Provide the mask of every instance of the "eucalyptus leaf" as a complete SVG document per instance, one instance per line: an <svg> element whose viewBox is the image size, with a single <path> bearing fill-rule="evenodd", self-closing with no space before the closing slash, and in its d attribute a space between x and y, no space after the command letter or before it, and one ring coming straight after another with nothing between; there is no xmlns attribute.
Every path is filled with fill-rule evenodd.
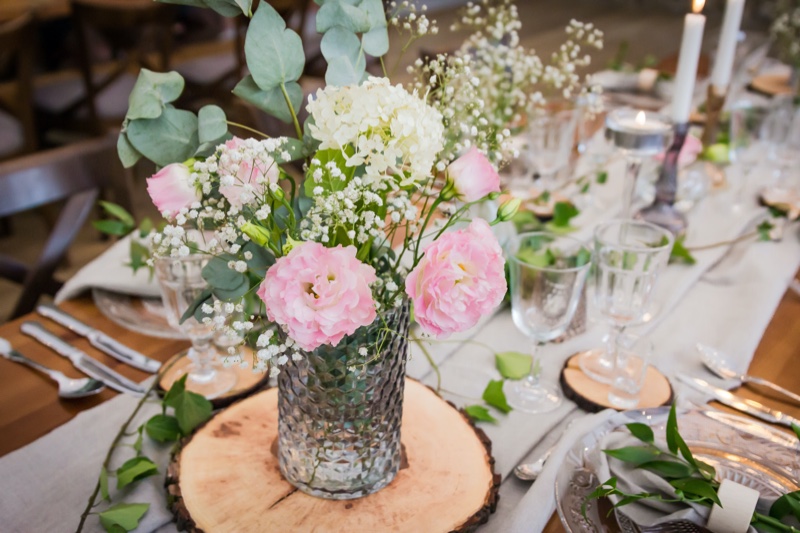
<svg viewBox="0 0 800 533"><path fill-rule="evenodd" d="M252 254L252 258L247 261L248 267L249 269L262 275L271 266L275 263L275 257L267 248L260 246L254 242L250 241L245 244L242 248L243 252L249 252Z"/></svg>
<svg viewBox="0 0 800 533"><path fill-rule="evenodd" d="M238 272L228 266L228 261L233 259L233 257L223 256L215 256L209 260L202 270L201 274L204 280L208 282L212 289L216 289L231 290L237 288L246 277L244 273Z"/></svg>
<svg viewBox="0 0 800 533"><path fill-rule="evenodd" d="M495 354L495 363L498 370L503 377L509 379L520 379L528 375L530 372L533 359L531 355L512 351L508 351Z"/></svg>
<svg viewBox="0 0 800 533"><path fill-rule="evenodd" d="M645 424L641 423L630 423L626 425L626 426L633 436L643 442L651 444L654 442L654 434L652 428Z"/></svg>
<svg viewBox="0 0 800 533"><path fill-rule="evenodd" d="M305 62L305 58L302 41L298 34L287 28L284 20L268 2L261 1L248 27L245 43L245 53L248 67L255 82L261 89L268 90L289 82L298 80L302 74Z"/></svg>
<svg viewBox="0 0 800 533"><path fill-rule="evenodd" d="M251 75L247 75L233 89L232 93L265 112L286 123L291 123L293 119L280 85L264 91L259 87ZM302 107L303 95L301 86L295 81L291 81L284 84L294 111Z"/></svg>
<svg viewBox="0 0 800 533"><path fill-rule="evenodd" d="M201 292L201 293L188 307L180 319L180 323L182 324L191 317L194 317L200 323L207 315L202 312L202 305L210 301L212 298L213 289L208 287Z"/></svg>
<svg viewBox="0 0 800 533"><path fill-rule="evenodd" d="M356 6L350 3L339 0L328 0L322 5L317 14L316 19L316 27L318 33L325 33L334 27L339 26L344 28L354 33L361 33L369 31L370 25L368 14Z"/></svg>
<svg viewBox="0 0 800 533"><path fill-rule="evenodd" d="M497 421L490 413L486 407L479 405L471 405L464 408L465 413L473 420L478 421L482 421L496 423Z"/></svg>
<svg viewBox="0 0 800 533"><path fill-rule="evenodd" d="M365 69L366 65L365 60L360 61L354 64L346 56L337 56L329 61L325 77L326 84L334 86L344 86L358 84L365 78L366 74Z"/></svg>
<svg viewBox="0 0 800 533"><path fill-rule="evenodd" d="M382 0L363 0L358 4L360 9L366 14L370 30L373 29L387 26L386 14Z"/></svg>
<svg viewBox="0 0 800 533"><path fill-rule="evenodd" d="M336 27L332 28L324 34L321 40L320 47L322 54L328 62L339 56L345 56L354 65L364 60L364 55L361 42L356 34L342 27Z"/></svg>
<svg viewBox="0 0 800 533"><path fill-rule="evenodd" d="M156 474L158 471L157 465L147 457L137 456L126 461L116 472L117 482L117 489L120 489L134 482Z"/></svg>
<svg viewBox="0 0 800 533"><path fill-rule="evenodd" d="M227 133L228 130L225 112L218 106L214 105L206 105L199 110L198 115L198 139L200 143L207 143L212 142L220 138Z"/></svg>
<svg viewBox="0 0 800 533"><path fill-rule="evenodd" d="M381 26L377 27L374 27L362 35L362 42L364 51L372 56L379 57L385 55L389 49L389 38L388 31L386 26Z"/></svg>
<svg viewBox="0 0 800 533"><path fill-rule="evenodd" d="M250 285L247 276L243 274L242 280L240 284L233 288L213 288L212 290L214 297L221 301L234 302L239 300L250 291Z"/></svg>
<svg viewBox="0 0 800 533"><path fill-rule="evenodd" d="M624 462L633 464L637 466L641 464L657 460L660 454L658 450L651 446L630 446L616 449L607 449L603 450L604 454Z"/></svg>
<svg viewBox="0 0 800 533"><path fill-rule="evenodd" d="M146 422L144 428L150 438L159 442L166 442L175 441L179 439L181 435L181 429L176 417L162 414L156 414Z"/></svg>
<svg viewBox="0 0 800 533"><path fill-rule="evenodd" d="M136 164L141 159L142 155L139 151L135 149L128 139L125 132L120 132L117 142L117 150L118 156L124 168L130 168Z"/></svg>
<svg viewBox="0 0 800 533"><path fill-rule="evenodd" d="M130 122L139 119L154 119L159 117L167 104L176 100L183 91L185 84L184 80L180 74L174 71L166 73L155 72L142 68L129 97L129 106L126 117Z"/></svg>
<svg viewBox="0 0 800 533"><path fill-rule="evenodd" d="M134 148L159 166L165 166L172 163L185 161L194 154L199 143L198 138L198 119L192 112L166 107L162 115L155 119L137 120L129 123L127 131L128 138Z"/></svg>
<svg viewBox="0 0 800 533"><path fill-rule="evenodd" d="M99 477L100 493L103 500L110 501L110 496L108 486L108 473L107 469L103 466Z"/></svg>
<svg viewBox="0 0 800 533"><path fill-rule="evenodd" d="M102 526L108 531L113 531L113 528L120 527L127 531L133 531L138 525L140 520L149 509L150 504L138 503L129 504L125 503L120 503L109 508L98 514Z"/></svg>
<svg viewBox="0 0 800 533"><path fill-rule="evenodd" d="M489 383L483 393L482 398L488 404L496 408L504 413L509 413L512 409L508 404L503 389L503 380L491 380Z"/></svg>
<svg viewBox="0 0 800 533"><path fill-rule="evenodd" d="M203 0L206 6L223 16L228 17L234 17L242 14L249 15L249 8L245 11L236 0Z"/></svg>

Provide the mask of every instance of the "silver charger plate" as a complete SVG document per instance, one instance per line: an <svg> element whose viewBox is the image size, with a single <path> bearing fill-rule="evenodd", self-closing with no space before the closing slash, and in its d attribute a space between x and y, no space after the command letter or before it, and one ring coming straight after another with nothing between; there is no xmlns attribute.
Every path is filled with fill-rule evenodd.
<svg viewBox="0 0 800 533"><path fill-rule="evenodd" d="M800 489L800 446L794 436L748 418L712 410L691 410L678 415L679 431L695 456L715 467L718 477L730 479L759 491L764 497L775 497ZM582 510L585 499L603 480L598 479L593 466L597 464L602 453L598 444L603 436L619 427L632 422L644 423L652 427L656 435L664 435L669 407L637 411L629 411L612 416L607 422L586 435L573 446L560 466L556 479L555 493L558 513L565 530L570 533L589 533L632 530L617 524L613 514L609 518L610 501L595 500L587 503L585 519Z"/></svg>
<svg viewBox="0 0 800 533"><path fill-rule="evenodd" d="M141 297L94 288L92 292L94 303L105 316L117 324L134 332L158 338L177 339L188 339L183 333L174 329L169 325L161 298L155 297Z"/></svg>

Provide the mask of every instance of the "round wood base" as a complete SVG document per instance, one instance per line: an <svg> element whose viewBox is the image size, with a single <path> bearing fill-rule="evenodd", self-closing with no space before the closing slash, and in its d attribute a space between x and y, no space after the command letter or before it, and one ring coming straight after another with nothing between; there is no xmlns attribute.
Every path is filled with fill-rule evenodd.
<svg viewBox="0 0 800 533"><path fill-rule="evenodd" d="M243 369L238 365L234 365L229 368L236 374L237 382L231 390L220 396L211 400L212 405L216 409L228 406L237 400L241 399L268 385L268 373L253 372L251 365ZM163 365L168 369L163 375L158 385L159 396L165 394L171 387L174 382L186 373L186 368L191 362L187 355L188 351L184 351L177 354ZM245 353L241 354L245 360L249 361L252 354L248 348L242 348Z"/></svg>
<svg viewBox="0 0 800 533"><path fill-rule="evenodd" d="M790 84L790 78L789 74L763 74L754 78L750 84L753 89L767 95L781 95L792 94L793 90Z"/></svg>
<svg viewBox="0 0 800 533"><path fill-rule="evenodd" d="M325 500L302 493L282 478L273 448L278 430L277 389L270 389L240 401L218 414L186 440L170 465L166 481L170 505L180 529L209 533L255 531L286 532L312 531L373 532L429 532L470 531L487 520L496 507L500 476L494 473L490 441L461 412L419 382L406 380L402 428L402 441L406 454L407 464L386 488L360 499L343 501Z"/></svg>
<svg viewBox="0 0 800 533"><path fill-rule="evenodd" d="M589 412L598 412L608 408L619 409L609 404L608 397L610 386L593 380L584 374L578 365L578 358L582 353L578 353L569 358L561 372L560 383L565 396L576 403L580 407ZM668 379L653 366L649 366L643 387L639 403L635 409L651 408L670 404L673 399L673 392Z"/></svg>

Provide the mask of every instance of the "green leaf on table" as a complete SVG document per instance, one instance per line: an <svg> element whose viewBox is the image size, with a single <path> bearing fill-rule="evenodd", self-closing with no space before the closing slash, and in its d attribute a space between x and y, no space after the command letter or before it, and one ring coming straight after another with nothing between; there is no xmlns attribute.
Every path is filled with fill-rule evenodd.
<svg viewBox="0 0 800 533"><path fill-rule="evenodd" d="M142 155L139 151L135 149L128 139L126 134L123 130L118 136L117 145L117 154L124 168L130 168L135 165L142 156Z"/></svg>
<svg viewBox="0 0 800 533"><path fill-rule="evenodd" d="M251 75L247 75L233 88L233 94L239 97L263 111L286 123L292 123L292 116L280 86L276 86L266 90L259 87ZM302 106L303 94L301 86L295 81L290 81L284 85L294 110L298 110Z"/></svg>
<svg viewBox="0 0 800 533"><path fill-rule="evenodd" d="M600 171L602 172L598 172L596 178L596 182L599 184L604 184L607 182L608 176L608 172L606 171Z"/></svg>
<svg viewBox="0 0 800 533"><path fill-rule="evenodd" d="M260 2L255 14L251 20L247 31L245 43L245 52L247 65L255 82L261 89L268 90L299 79L302 74L305 63L305 58L302 41L299 35L286 27L285 21L275 9L267 2Z"/></svg>
<svg viewBox="0 0 800 533"><path fill-rule="evenodd" d="M791 427L798 439L800 439L800 426L792 422Z"/></svg>
<svg viewBox="0 0 800 533"><path fill-rule="evenodd" d="M162 414L156 414L146 422L144 428L150 438L159 442L169 442L178 440L181 435L181 429L176 417Z"/></svg>
<svg viewBox="0 0 800 533"><path fill-rule="evenodd" d="M556 202L553 212L553 218L551 222L553 226L560 228L565 228L570 226L569 221L580 213L576 206L569 202Z"/></svg>
<svg viewBox="0 0 800 533"><path fill-rule="evenodd" d="M107 469L103 466L99 477L100 493L103 500L110 501L110 498L108 486L108 473Z"/></svg>
<svg viewBox="0 0 800 533"><path fill-rule="evenodd" d="M495 354L495 363L498 370L504 378L517 380L527 376L530 372L533 359L531 355L512 351L508 351Z"/></svg>
<svg viewBox="0 0 800 533"><path fill-rule="evenodd" d="M638 465L637 468L647 470L655 473L664 478L686 478L691 476L695 471L695 469L685 463L675 461L663 460L657 460L653 461L649 461Z"/></svg>
<svg viewBox="0 0 800 533"><path fill-rule="evenodd" d="M138 456L128 460L116 471L117 483L117 489L120 489L134 482L156 474L159 472L156 464L148 458L143 456Z"/></svg>
<svg viewBox="0 0 800 533"><path fill-rule="evenodd" d="M161 167L177 162L182 162L190 158L195 152L199 143L198 138L198 121L196 116L188 111L167 107L158 118L152 119L135 120L129 123L127 131L128 138L133 146L146 157Z"/></svg>
<svg viewBox="0 0 800 533"><path fill-rule="evenodd" d="M138 433L137 438L132 446L135 451L136 451L137 455L141 455L142 448L143 444L143 429L141 425L136 433Z"/></svg>
<svg viewBox="0 0 800 533"><path fill-rule="evenodd" d="M603 450L604 454L624 462L633 464L637 466L641 464L657 460L660 455L659 450L651 446L630 446L616 449L607 449Z"/></svg>
<svg viewBox="0 0 800 533"><path fill-rule="evenodd" d="M123 222L118 220L99 220L92 222L93 226L99 231L106 234L117 236L123 236L128 234L133 229Z"/></svg>
<svg viewBox="0 0 800 533"><path fill-rule="evenodd" d="M185 374L175 381L165 395L163 399L163 404L167 406L175 408L178 402L178 398L185 392L185 385L188 375L189 374Z"/></svg>
<svg viewBox="0 0 800 533"><path fill-rule="evenodd" d="M670 410L666 426L666 439L669 451L674 454L678 454L678 440L680 437L678 433L676 410L676 405L673 403Z"/></svg>
<svg viewBox="0 0 800 533"><path fill-rule="evenodd" d="M167 104L176 100L182 94L185 84L184 80L180 74L174 71L166 73L155 72L142 68L129 97L129 105L126 118L131 121L139 119L154 119L160 117Z"/></svg>
<svg viewBox="0 0 800 533"><path fill-rule="evenodd" d="M795 491L784 495L777 499L772 505L769 511L769 516L780 520L787 516L793 516L799 520L800 520L800 491Z"/></svg>
<svg viewBox="0 0 800 533"><path fill-rule="evenodd" d="M471 405L464 408L465 413L474 421L480 421L496 423L497 421L491 414L486 407L479 405Z"/></svg>
<svg viewBox="0 0 800 533"><path fill-rule="evenodd" d="M771 231L775 227L769 220L764 220L757 226L758 238L759 241L765 241L767 242L772 240Z"/></svg>
<svg viewBox="0 0 800 533"><path fill-rule="evenodd" d="M654 441L654 434L651 427L645 424L641 423L629 423L631 424L626 424L626 426L633 436L639 440L646 443L652 444Z"/></svg>
<svg viewBox="0 0 800 533"><path fill-rule="evenodd" d="M189 391L185 391L177 397L174 403L175 415L183 435L188 435L198 426L206 421L211 417L213 410L211 402L201 395Z"/></svg>
<svg viewBox="0 0 800 533"><path fill-rule="evenodd" d="M483 393L482 398L488 404L504 413L509 413L512 409L508 404L503 389L503 380L491 380L489 383Z"/></svg>
<svg viewBox="0 0 800 533"><path fill-rule="evenodd" d="M226 134L228 130L225 112L219 106L213 105L207 105L198 110L198 137L199 143L210 143L220 138Z"/></svg>
<svg viewBox="0 0 800 533"><path fill-rule="evenodd" d="M684 246L685 236L680 236L674 240L673 246L670 254L669 263L682 263L692 265L696 263L696 260L688 249Z"/></svg>
<svg viewBox="0 0 800 533"><path fill-rule="evenodd" d="M721 506L721 503L718 497L717 492L713 484L706 480L690 477L688 478L671 480L669 483L675 488L680 490L686 493L705 498Z"/></svg>
<svg viewBox="0 0 800 533"><path fill-rule="evenodd" d="M119 526L125 531L131 531L136 529L142 516L148 511L150 504L135 503L133 504L119 503L98 514L101 523L105 530L113 533L115 526L118 530Z"/></svg>

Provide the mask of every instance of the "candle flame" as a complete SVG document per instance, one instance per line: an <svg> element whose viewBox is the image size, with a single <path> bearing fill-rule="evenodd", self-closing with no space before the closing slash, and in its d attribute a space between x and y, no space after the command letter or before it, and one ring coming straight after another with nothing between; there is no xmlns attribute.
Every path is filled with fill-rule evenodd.
<svg viewBox="0 0 800 533"><path fill-rule="evenodd" d="M693 13L700 13L702 10L704 6L705 2L705 0L693 0L692 5L692 9Z"/></svg>
<svg viewBox="0 0 800 533"><path fill-rule="evenodd" d="M636 116L635 118L635 122L640 125L641 125L645 124L646 120L646 116L644 111L639 111Z"/></svg>

